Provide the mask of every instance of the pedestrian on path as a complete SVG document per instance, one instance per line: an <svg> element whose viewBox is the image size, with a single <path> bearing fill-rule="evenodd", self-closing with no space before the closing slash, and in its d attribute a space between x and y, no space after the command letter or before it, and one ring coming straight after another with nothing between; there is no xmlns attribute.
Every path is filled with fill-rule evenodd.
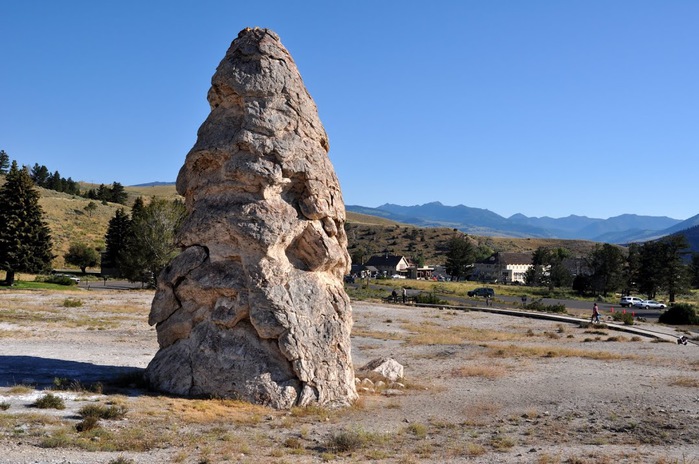
<svg viewBox="0 0 699 464"><path fill-rule="evenodd" d="M594 323L600 323L599 312L598 306L597 303L594 303L592 316L591 318L591 322Z"/></svg>

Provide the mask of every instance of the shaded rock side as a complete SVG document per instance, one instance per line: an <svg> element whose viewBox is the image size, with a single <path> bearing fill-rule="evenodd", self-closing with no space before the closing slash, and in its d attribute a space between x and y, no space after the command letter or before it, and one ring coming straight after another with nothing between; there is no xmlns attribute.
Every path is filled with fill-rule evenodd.
<svg viewBox="0 0 699 464"><path fill-rule="evenodd" d="M316 403L329 406L349 405L356 397L350 351L351 307L341 278L348 273L350 264L344 227L345 211L339 184L328 156L329 144L314 103L304 86L293 60L274 32L258 28L242 30L215 72L208 98L212 111L198 131L198 138L177 178L177 191L185 197L189 214L178 236L183 252L161 272L148 323L156 326L160 349L145 371L153 388L178 395L238 398L279 408Z"/></svg>

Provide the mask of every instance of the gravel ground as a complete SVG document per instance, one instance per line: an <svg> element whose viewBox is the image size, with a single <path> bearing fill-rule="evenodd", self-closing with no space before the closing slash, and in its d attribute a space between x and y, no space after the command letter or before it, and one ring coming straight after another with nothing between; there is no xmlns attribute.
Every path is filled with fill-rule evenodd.
<svg viewBox="0 0 699 464"><path fill-rule="evenodd" d="M338 462L599 463L699 463L699 352L696 345L666 343L600 328L585 329L573 324L476 312L417 308L354 302L353 356L356 368L377 357L390 356L405 366L403 386L381 387L362 384L359 404L345 411L279 412L261 408L243 414L243 405L223 403L215 418L195 416L191 410L206 408L202 401L159 397L137 389L104 393L60 391L67 405L65 410L48 410L29 407L57 377L80 380L84 384L124 377L125 372L144 368L157 350L155 331L146 323L152 292L142 291L77 291L73 293L0 292L0 403L8 407L0 413L0 463L88 463L131 462L135 463L284 462ZM75 427L80 421L77 411L86 404L119 401L130 409L125 419L103 422L104 434L90 437L94 446L77 445ZM117 435L137 426L155 436L148 445L105 445ZM361 439L345 448L332 445L345 435ZM81 300L81 307L64 307L66 298ZM670 328L644 324L645 328L676 334ZM37 388L16 388L27 383Z"/></svg>

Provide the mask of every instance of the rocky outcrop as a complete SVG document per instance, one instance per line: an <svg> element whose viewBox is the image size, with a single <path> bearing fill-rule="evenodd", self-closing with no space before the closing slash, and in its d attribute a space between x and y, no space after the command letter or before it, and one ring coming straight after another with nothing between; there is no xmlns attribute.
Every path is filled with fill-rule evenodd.
<svg viewBox="0 0 699 464"><path fill-rule="evenodd" d="M316 106L305 88L292 58L273 31L258 28L241 30L215 72L208 98L212 111L199 130L197 142L187 156L177 180L177 191L185 197L189 215L178 236L183 251L160 275L148 323L156 326L160 349L147 368L146 377L155 389L180 395L238 398L279 408L315 403L331 406L347 405L356 398L350 352L351 306L341 282L350 265L344 228L345 210L337 178L327 155L329 148L327 136L318 116Z"/></svg>

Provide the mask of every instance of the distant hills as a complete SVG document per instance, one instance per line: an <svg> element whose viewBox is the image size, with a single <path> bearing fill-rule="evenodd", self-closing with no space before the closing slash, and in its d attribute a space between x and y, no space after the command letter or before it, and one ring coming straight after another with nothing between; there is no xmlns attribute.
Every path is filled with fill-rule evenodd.
<svg viewBox="0 0 699 464"><path fill-rule="evenodd" d="M375 208L347 204L348 211L374 216L423 227L447 227L457 229L472 235L519 238L550 238L588 240L598 242L622 244L650 240L675 233L699 225L699 214L684 221L663 216L642 216L631 214L626 214L606 219L572 215L562 218L540 217L528 217L520 213L506 218L486 209L468 207L463 205L447 206L439 202L432 202L421 205L403 206L388 203Z"/></svg>

